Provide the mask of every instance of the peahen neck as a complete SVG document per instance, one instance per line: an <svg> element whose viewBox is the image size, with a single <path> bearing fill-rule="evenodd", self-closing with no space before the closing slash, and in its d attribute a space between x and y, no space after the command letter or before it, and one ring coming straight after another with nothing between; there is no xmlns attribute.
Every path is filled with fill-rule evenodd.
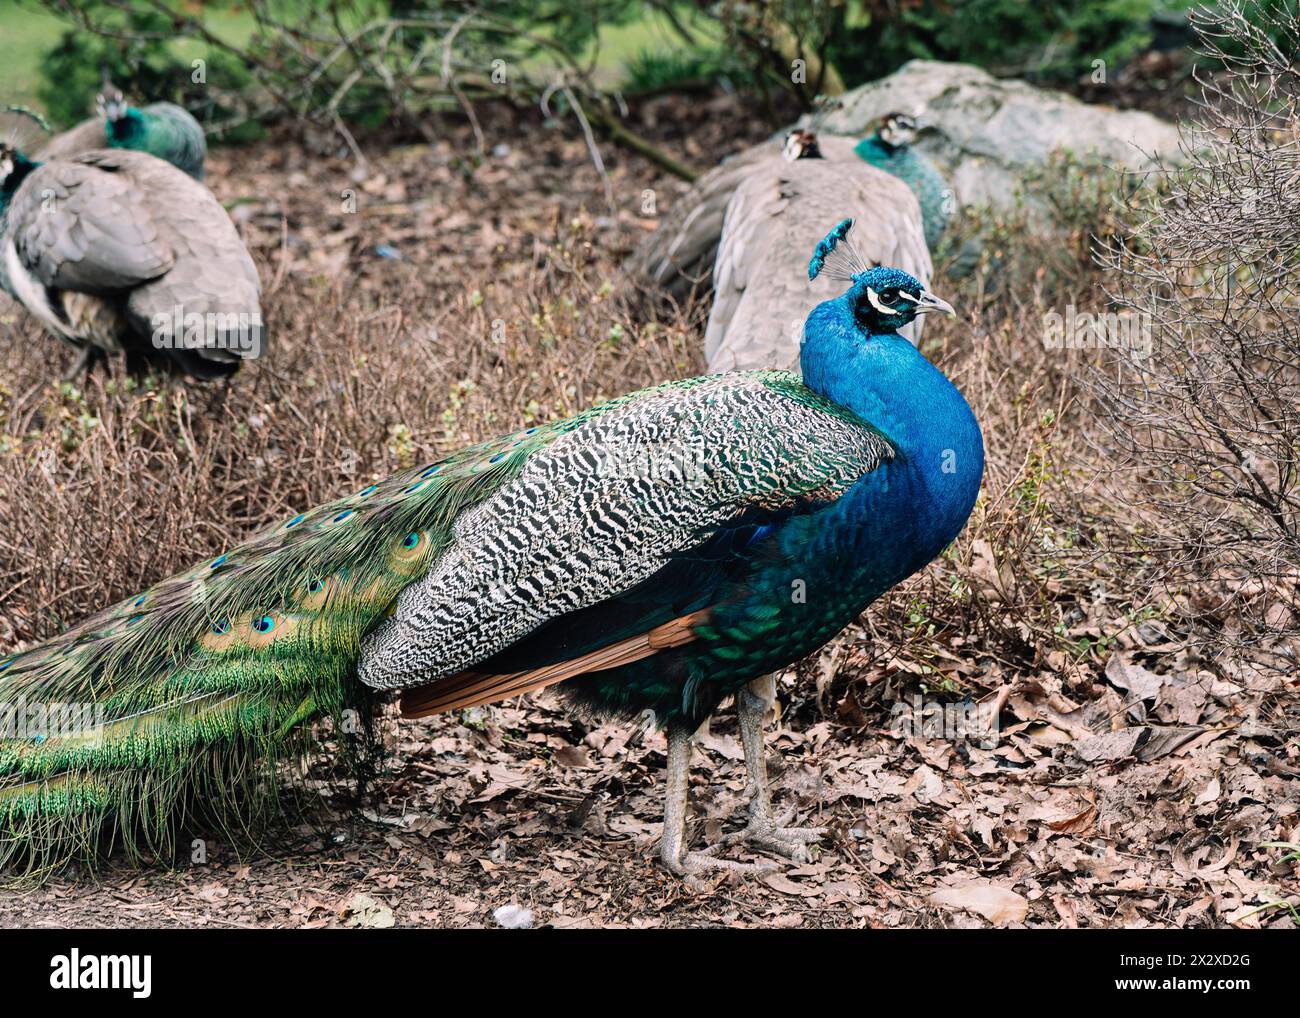
<svg viewBox="0 0 1300 1018"><path fill-rule="evenodd" d="M971 408L956 387L905 339L896 333L865 336L852 315L854 290L817 306L807 319L799 364L807 387L848 409L883 433L898 451L889 471L897 480L884 497L911 503L890 508L923 515L926 532L916 548L936 554L956 536L970 514L982 479L984 460L982 436ZM868 511L879 511L882 506L866 507Z"/></svg>
<svg viewBox="0 0 1300 1018"><path fill-rule="evenodd" d="M0 218L4 215L9 203L18 189L30 174L41 165L16 151L13 155L13 168L0 186Z"/></svg>
<svg viewBox="0 0 1300 1018"><path fill-rule="evenodd" d="M855 153L860 158L874 165L889 162L910 151L907 146L898 146L892 145L883 139L877 132L859 142L855 147Z"/></svg>
<svg viewBox="0 0 1300 1018"><path fill-rule="evenodd" d="M150 124L146 114L133 107L128 107L122 115L106 122L106 133L111 147L140 147L140 143L150 132Z"/></svg>

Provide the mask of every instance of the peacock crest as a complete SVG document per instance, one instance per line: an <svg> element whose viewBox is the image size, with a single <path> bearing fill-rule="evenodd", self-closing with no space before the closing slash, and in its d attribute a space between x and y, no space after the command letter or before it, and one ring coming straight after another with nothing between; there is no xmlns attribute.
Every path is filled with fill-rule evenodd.
<svg viewBox="0 0 1300 1018"><path fill-rule="evenodd" d="M852 283L863 273L874 267L875 263L869 261L860 254L849 239L848 235L854 224L853 219L844 219L837 224L816 246L808 267L808 277L811 282L820 276L839 281Z"/></svg>

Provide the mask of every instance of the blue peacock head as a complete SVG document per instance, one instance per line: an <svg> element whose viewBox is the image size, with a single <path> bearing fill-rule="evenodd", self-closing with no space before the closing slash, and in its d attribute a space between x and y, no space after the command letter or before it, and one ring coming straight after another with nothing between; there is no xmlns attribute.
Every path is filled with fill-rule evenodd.
<svg viewBox="0 0 1300 1018"><path fill-rule="evenodd" d="M854 220L844 219L817 246L810 261L808 273L810 281L821 275L853 284L846 295L856 323L868 335L883 335L896 332L922 314L937 311L955 315L951 305L927 291L917 279L899 269L867 263L847 239Z"/></svg>

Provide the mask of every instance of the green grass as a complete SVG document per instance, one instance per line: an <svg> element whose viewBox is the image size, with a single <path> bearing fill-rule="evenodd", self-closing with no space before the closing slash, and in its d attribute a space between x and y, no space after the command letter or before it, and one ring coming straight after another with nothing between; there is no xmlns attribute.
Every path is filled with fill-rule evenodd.
<svg viewBox="0 0 1300 1018"><path fill-rule="evenodd" d="M34 0L0 0L0 98L5 103L18 103L44 109L37 98L41 60L45 52L54 46L71 22L47 10ZM246 44L254 29L254 20L247 11L233 3L227 6L208 6L203 9L203 21L217 36L237 45ZM202 41L181 39L174 44L176 54L187 60L203 55L207 47ZM176 0L176 5L193 14L193 7ZM87 96L88 113L93 97Z"/></svg>
<svg viewBox="0 0 1300 1018"><path fill-rule="evenodd" d="M596 52L597 64L596 79L598 84L609 88L623 83L627 64L644 52L676 52L685 50L684 43L661 13L652 10L643 13L641 17L624 25L606 27L601 31ZM702 46L716 45L721 42L721 34L715 22L707 22L693 15L689 9L680 8L677 16L695 36Z"/></svg>
<svg viewBox="0 0 1300 1018"><path fill-rule="evenodd" d="M0 99L5 103L14 103L37 106L35 95L38 82L38 69L41 55L56 43L64 28L64 22L31 0L0 0Z"/></svg>

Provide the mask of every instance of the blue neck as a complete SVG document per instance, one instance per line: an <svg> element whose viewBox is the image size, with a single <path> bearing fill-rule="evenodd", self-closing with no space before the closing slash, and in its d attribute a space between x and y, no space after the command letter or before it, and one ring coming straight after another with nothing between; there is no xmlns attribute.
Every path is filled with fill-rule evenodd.
<svg viewBox="0 0 1300 1018"><path fill-rule="evenodd" d="M984 461L982 435L971 408L953 384L897 333L868 336L859 328L852 313L854 290L817 306L807 319L801 351L801 370L806 384L813 390L847 408L882 432L899 452L888 472L903 481L909 493L904 497L917 502L909 509L923 513L933 555L947 545L962 528L975 502L983 473Z"/></svg>

